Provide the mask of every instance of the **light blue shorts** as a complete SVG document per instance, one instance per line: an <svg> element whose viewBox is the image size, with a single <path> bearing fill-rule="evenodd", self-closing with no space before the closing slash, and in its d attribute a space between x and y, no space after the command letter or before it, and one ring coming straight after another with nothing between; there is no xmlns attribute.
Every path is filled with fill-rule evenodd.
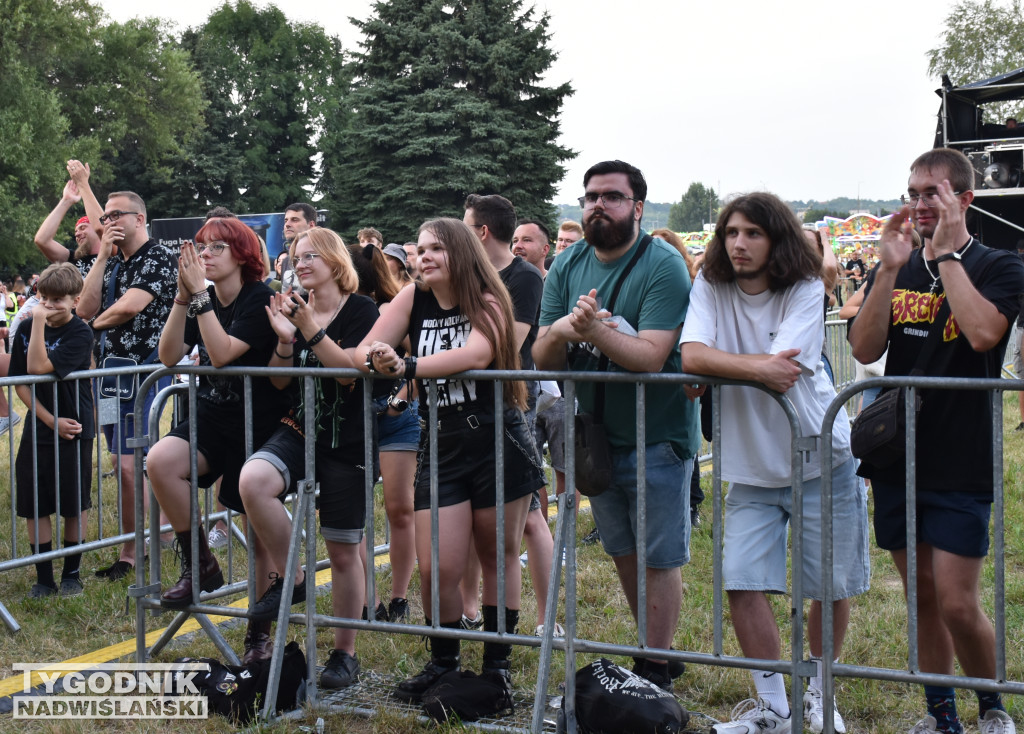
<svg viewBox="0 0 1024 734"><path fill-rule="evenodd" d="M769 488L733 483L726 496L723 571L725 590L748 590L782 593L787 591L787 541L792 510L792 487ZM849 460L833 469L833 600L843 599L866 592L870 583L869 538L866 488L855 474L855 461ZM803 482L803 593L806 598L822 600L821 536L821 478Z"/></svg>
<svg viewBox="0 0 1024 734"><path fill-rule="evenodd" d="M665 569L678 568L688 563L690 531L689 488L694 459L680 460L668 442L648 445L646 455L646 564L648 568ZM589 499L604 551L614 557L630 555L637 552L637 451L616 451L612 452L613 477L611 487L600 495Z"/></svg>

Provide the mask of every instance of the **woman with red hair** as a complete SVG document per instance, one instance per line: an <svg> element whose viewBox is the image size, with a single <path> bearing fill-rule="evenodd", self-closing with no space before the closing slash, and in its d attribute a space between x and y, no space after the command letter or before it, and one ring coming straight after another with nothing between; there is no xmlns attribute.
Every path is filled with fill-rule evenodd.
<svg viewBox="0 0 1024 734"><path fill-rule="evenodd" d="M200 366L266 366L278 341L264 309L274 294L263 281L264 265L259 241L254 232L237 219L210 219L196 235L195 245L185 244L180 251L177 295L159 342L159 360L169 368L198 346ZM200 375L197 391L197 486L207 487L222 476L219 499L223 505L239 513L245 511L238 490L238 475L246 458L245 433L244 382L241 376ZM150 450L147 461L148 475L156 497L180 541L183 563L181 579L160 595L163 606L173 608L187 607L193 600L190 513L191 470L189 424L186 420L174 428ZM265 377L253 377L252 382L253 445L258 448L270 437L287 408L280 392ZM223 584L223 576L203 532L198 533L200 590L211 591ZM246 661L269 656L269 637L262 639L254 627L246 637Z"/></svg>

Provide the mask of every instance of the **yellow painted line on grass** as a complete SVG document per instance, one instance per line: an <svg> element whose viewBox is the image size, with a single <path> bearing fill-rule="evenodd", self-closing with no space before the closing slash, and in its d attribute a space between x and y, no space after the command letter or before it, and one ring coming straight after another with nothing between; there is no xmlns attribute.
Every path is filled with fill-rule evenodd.
<svg viewBox="0 0 1024 734"><path fill-rule="evenodd" d="M105 647L90 653L60 662L42 671L77 672L88 670L96 664L110 662L135 653L137 642L133 639ZM24 692L25 688L25 673L19 673L0 680L0 698ZM193 617L183 623L174 638L202 629ZM147 648L152 646L167 629L162 628L146 634L145 643ZM329 582L331 571L327 568L316 573L316 586L322 586ZM209 618L215 625L237 618L210 614ZM382 555L375 558L375 567L387 566L390 562L389 555ZM248 598L242 598L228 605L235 608L245 608L248 604ZM42 684L42 679L38 672L31 672L31 686ZM549 521L557 517L557 504L551 504ZM580 508L589 508L589 502L586 497L581 497Z"/></svg>

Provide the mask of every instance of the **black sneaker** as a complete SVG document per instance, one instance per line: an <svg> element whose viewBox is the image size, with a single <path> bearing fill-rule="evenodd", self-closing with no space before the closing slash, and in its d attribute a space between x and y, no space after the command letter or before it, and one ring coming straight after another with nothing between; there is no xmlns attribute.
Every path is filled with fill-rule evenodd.
<svg viewBox="0 0 1024 734"><path fill-rule="evenodd" d="M381 621L385 622L389 621L388 610L384 605L382 601L379 601L374 614L375 621ZM361 620L368 621L368 609L365 605L362 609Z"/></svg>
<svg viewBox="0 0 1024 734"><path fill-rule="evenodd" d="M332 689L339 689L349 687L358 681L360 665L357 657L340 650L335 649L331 652L322 672L320 682L321 688Z"/></svg>
<svg viewBox="0 0 1024 734"><path fill-rule="evenodd" d="M116 582L127 576L134 571L134 565L122 560L117 560L107 568L100 569L95 572L95 577L104 578L111 582Z"/></svg>
<svg viewBox="0 0 1024 734"><path fill-rule="evenodd" d="M387 611L388 617L391 622L408 622L410 615L409 603L406 598L397 597L391 599Z"/></svg>
<svg viewBox="0 0 1024 734"><path fill-rule="evenodd" d="M1014 429L1016 432L1020 432L1024 431L1024 421L1023 421L1018 424L1018 426Z"/></svg>
<svg viewBox="0 0 1024 734"><path fill-rule="evenodd" d="M249 609L248 616L251 620L260 621L276 620L282 603L284 578L278 576L258 601ZM294 585L289 606L297 604L305 600L306 596L306 578L300 584Z"/></svg>
<svg viewBox="0 0 1024 734"><path fill-rule="evenodd" d="M420 702L425 692L429 689L446 673L459 670L459 657L440 659L432 659L420 673L399 683L394 690L395 698L407 702Z"/></svg>
<svg viewBox="0 0 1024 734"><path fill-rule="evenodd" d="M599 532L596 526L592 531L585 536L580 542L585 545L590 545L598 543L600 539Z"/></svg>

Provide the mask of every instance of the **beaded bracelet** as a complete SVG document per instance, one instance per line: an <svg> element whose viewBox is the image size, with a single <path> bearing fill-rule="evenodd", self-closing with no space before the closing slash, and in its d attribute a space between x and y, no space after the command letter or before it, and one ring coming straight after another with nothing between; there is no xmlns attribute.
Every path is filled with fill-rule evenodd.
<svg viewBox="0 0 1024 734"><path fill-rule="evenodd" d="M325 330L321 328L312 338L307 341L307 346L311 348L322 341L327 335Z"/></svg>

